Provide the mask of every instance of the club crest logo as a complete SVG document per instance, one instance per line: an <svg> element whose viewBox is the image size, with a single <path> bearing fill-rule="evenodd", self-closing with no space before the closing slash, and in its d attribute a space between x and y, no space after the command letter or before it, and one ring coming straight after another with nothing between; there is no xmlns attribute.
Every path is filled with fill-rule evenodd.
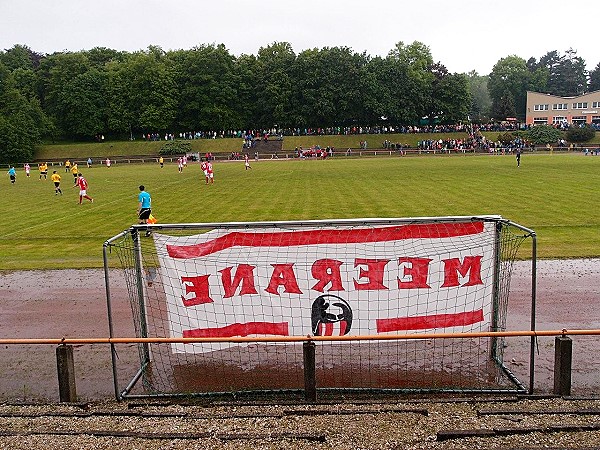
<svg viewBox="0 0 600 450"><path fill-rule="evenodd" d="M342 336L348 334L351 329L353 317L352 310L347 302L343 299L337 296L330 294L325 294L317 297L313 303L311 312L312 330L313 335L318 336L331 336L335 335Z"/></svg>

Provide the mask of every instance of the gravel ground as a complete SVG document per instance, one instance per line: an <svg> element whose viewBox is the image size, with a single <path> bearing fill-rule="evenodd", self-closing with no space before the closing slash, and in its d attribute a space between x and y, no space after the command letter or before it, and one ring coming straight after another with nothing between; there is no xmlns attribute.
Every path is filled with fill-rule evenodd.
<svg viewBox="0 0 600 450"><path fill-rule="evenodd" d="M518 399L493 400L479 399L447 401L410 401L390 403L350 403L329 405L191 406L182 405L133 407L128 403L102 402L82 405L0 406L0 449L165 449L466 449L517 449L549 448L572 449L595 448L600 442L600 400L538 399L534 400ZM453 430L504 430L505 436L459 438L440 441L438 433ZM101 432L120 432L123 436L96 436ZM590 431L574 431L575 427L595 429ZM559 425L561 430L549 430ZM70 412L81 416L68 416Z"/></svg>

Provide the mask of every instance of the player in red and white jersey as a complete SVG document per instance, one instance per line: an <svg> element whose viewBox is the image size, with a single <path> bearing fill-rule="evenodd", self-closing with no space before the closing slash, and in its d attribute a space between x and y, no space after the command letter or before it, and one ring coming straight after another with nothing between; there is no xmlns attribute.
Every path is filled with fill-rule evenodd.
<svg viewBox="0 0 600 450"><path fill-rule="evenodd" d="M203 172L205 177L206 183L207 184L209 183L208 168L208 163L206 160L202 160L200 164L201 169Z"/></svg>
<svg viewBox="0 0 600 450"><path fill-rule="evenodd" d="M78 186L80 190L79 195L79 204L82 204L83 197L84 198L88 199L92 204L94 199L87 195L88 184L86 179L83 177L81 173L78 173L78 177L76 181L76 184L72 187Z"/></svg>
<svg viewBox="0 0 600 450"><path fill-rule="evenodd" d="M207 163L207 172L206 170L207 176L207 185L209 182L210 179L210 183L214 183L214 179L213 166L211 162L209 160Z"/></svg>

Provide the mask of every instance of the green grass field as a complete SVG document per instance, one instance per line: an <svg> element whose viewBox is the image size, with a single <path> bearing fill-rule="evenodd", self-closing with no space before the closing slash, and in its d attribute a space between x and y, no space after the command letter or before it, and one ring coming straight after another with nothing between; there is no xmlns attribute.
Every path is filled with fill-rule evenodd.
<svg viewBox="0 0 600 450"><path fill-rule="evenodd" d="M215 163L215 185L206 186L197 163L190 164L183 174L179 174L175 164L166 165L162 171L157 164L121 164L108 168L100 166L82 170L90 185L89 190L96 202L78 205L78 188L72 188L72 175L62 171L64 196L55 196L52 181L39 181L37 169L28 180L22 170L18 171L16 184L11 186L7 174L0 179L3 213L0 229L0 270L102 267L103 242L136 222L138 184L144 184L152 196L154 213L160 223L256 221L343 218L443 216L497 214L535 230L538 236L538 255L543 258L600 257L600 211L595 190L600 183L600 158L572 154L550 155L525 154L518 169L513 156L433 156L378 158L252 162L252 170L245 171L243 161Z"/></svg>

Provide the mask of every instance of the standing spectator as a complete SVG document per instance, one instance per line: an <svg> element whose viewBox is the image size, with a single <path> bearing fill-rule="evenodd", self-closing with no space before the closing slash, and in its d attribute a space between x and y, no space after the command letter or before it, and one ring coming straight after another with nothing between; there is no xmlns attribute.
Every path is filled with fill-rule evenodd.
<svg viewBox="0 0 600 450"><path fill-rule="evenodd" d="M517 149L516 154L517 167L520 167L521 154L521 150L519 149Z"/></svg>
<svg viewBox="0 0 600 450"><path fill-rule="evenodd" d="M15 166L11 166L8 172L7 172L9 176L11 184L15 184L16 180L16 171L14 167Z"/></svg>
<svg viewBox="0 0 600 450"><path fill-rule="evenodd" d="M147 224L149 218L151 214L151 197L149 193L145 191L145 186L140 184L139 188L140 192L138 195L138 209L137 209L139 221L140 224ZM146 230L146 236L150 236L150 230Z"/></svg>
<svg viewBox="0 0 600 450"><path fill-rule="evenodd" d="M61 176L56 172L58 171L53 171L53 173L51 176L51 181L53 181L55 188L55 195L59 195L58 194L62 195L62 191L60 188Z"/></svg>
<svg viewBox="0 0 600 450"><path fill-rule="evenodd" d="M83 177L81 173L78 173L77 176L76 185L72 187L78 186L80 190L79 195L79 203L81 206L83 198L89 200L92 204L94 200L88 195L87 194L88 185L87 180Z"/></svg>

